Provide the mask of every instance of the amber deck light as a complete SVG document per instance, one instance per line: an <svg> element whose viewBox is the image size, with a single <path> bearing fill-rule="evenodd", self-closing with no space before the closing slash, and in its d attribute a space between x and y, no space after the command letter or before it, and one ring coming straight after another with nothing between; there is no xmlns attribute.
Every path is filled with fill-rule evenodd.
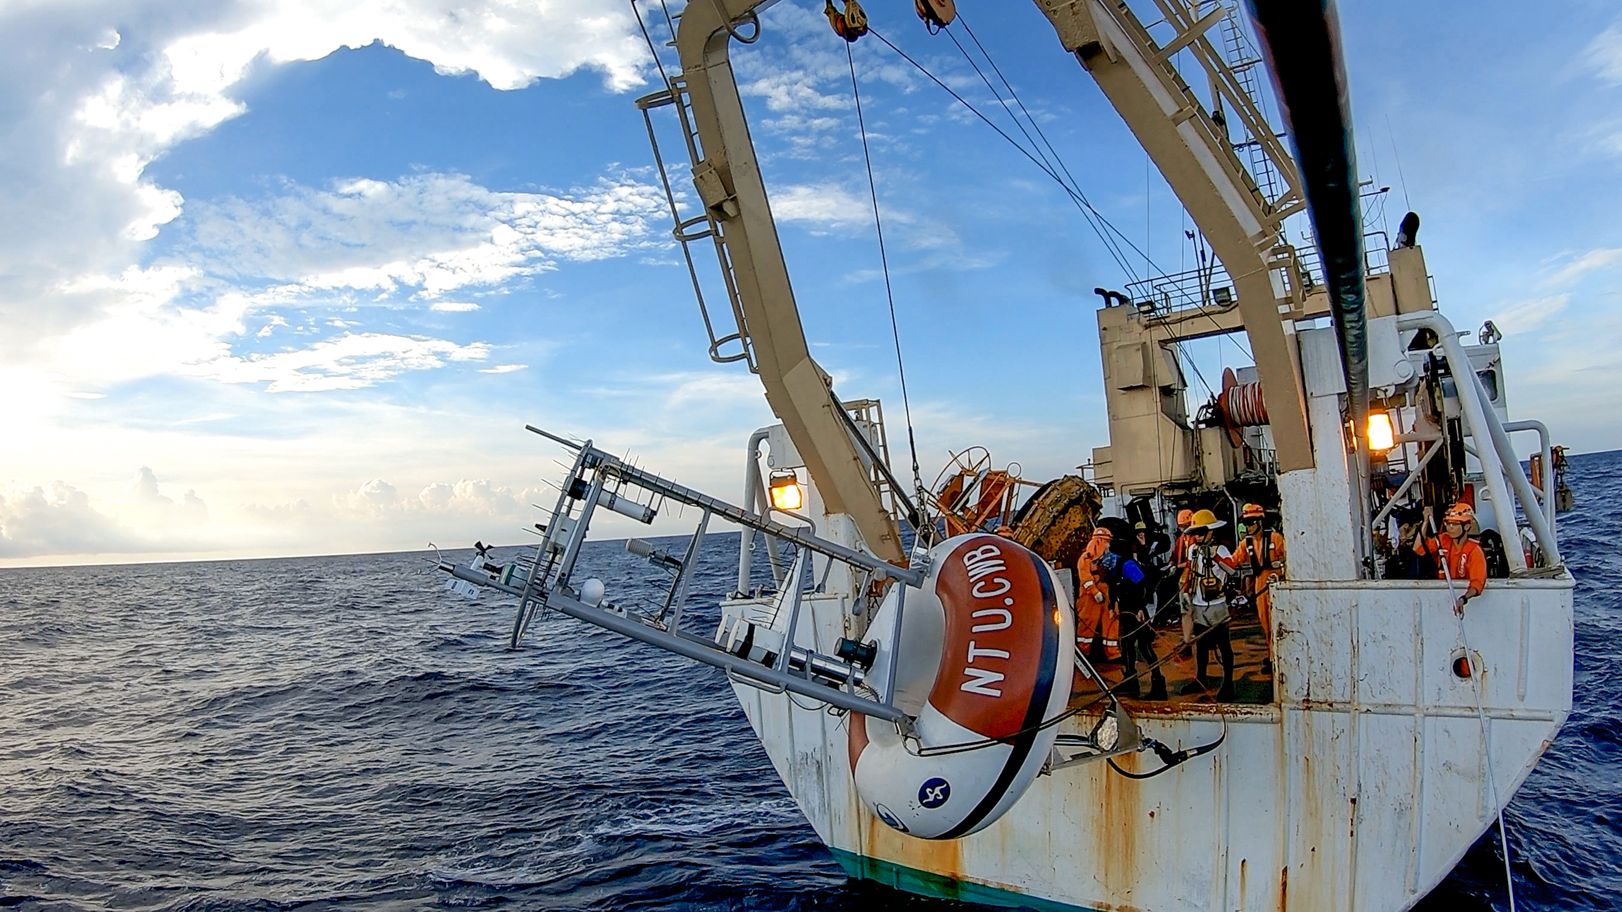
<svg viewBox="0 0 1622 912"><path fill-rule="evenodd" d="M793 471L785 470L771 474L769 486L771 503L774 509L791 512L800 510L804 504L804 489L797 483L797 477Z"/></svg>
<svg viewBox="0 0 1622 912"><path fill-rule="evenodd" d="M1375 452L1383 452L1391 449L1395 446L1394 430L1389 414L1383 411L1373 411L1368 418L1367 437L1370 449Z"/></svg>

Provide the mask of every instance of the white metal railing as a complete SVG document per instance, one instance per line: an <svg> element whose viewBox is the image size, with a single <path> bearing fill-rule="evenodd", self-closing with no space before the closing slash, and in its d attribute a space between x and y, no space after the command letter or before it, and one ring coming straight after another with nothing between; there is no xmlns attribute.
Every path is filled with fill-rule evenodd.
<svg viewBox="0 0 1622 912"><path fill-rule="evenodd" d="M1488 404L1490 400L1451 323L1438 313L1426 312L1398 316L1399 329L1430 329L1438 336L1438 345L1454 377L1456 389L1469 432L1476 440L1476 454L1483 467L1484 480L1495 505L1503 505L1503 520L1513 529L1515 500L1509 493L1513 489L1537 544L1552 567L1562 563L1551 514L1545 512L1511 445L1506 428ZM1505 547L1512 573L1527 570L1525 557L1520 547Z"/></svg>

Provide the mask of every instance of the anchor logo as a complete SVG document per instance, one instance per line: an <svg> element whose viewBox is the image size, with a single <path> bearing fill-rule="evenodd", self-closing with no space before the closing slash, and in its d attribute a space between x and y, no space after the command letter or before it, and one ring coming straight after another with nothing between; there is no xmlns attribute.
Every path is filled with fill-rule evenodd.
<svg viewBox="0 0 1622 912"><path fill-rule="evenodd" d="M949 798L951 790L950 785L945 779L938 777L933 777L923 783L918 794L918 801L925 809L936 809L945 804Z"/></svg>

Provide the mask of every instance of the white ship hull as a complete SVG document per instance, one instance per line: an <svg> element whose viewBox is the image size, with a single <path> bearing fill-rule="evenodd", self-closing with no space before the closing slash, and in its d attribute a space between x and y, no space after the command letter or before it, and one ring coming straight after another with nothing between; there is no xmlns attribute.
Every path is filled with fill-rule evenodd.
<svg viewBox="0 0 1622 912"><path fill-rule="evenodd" d="M1478 718L1474 685L1451 670L1461 636L1442 582L1286 583L1276 593L1278 701L1270 706L1222 706L1222 713L1156 712L1145 702L1132 706L1144 734L1179 748L1210 741L1228 727L1222 747L1153 779L1132 781L1096 761L1045 774L1005 817L981 833L953 841L926 841L895 832L869 813L853 789L843 718L748 686L737 685L740 702L782 778L811 824L849 873L922 893L985 902L1105 910L1397 910L1409 908L1444 878L1512 796L1554 737L1569 712L1572 680L1572 578L1499 580L1470 605L1463 629L1484 673L1485 734ZM808 599L796 640L803 645L828 644L846 632L839 598ZM1084 731L1092 722L1084 716L1069 720L1066 731ZM732 603L727 611L750 611L750 603Z"/></svg>

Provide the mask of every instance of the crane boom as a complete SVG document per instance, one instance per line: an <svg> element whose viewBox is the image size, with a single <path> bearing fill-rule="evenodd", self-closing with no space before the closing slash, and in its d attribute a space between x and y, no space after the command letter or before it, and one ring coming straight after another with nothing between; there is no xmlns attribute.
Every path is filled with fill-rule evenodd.
<svg viewBox="0 0 1622 912"><path fill-rule="evenodd" d="M767 399L817 483L828 514L848 514L869 550L891 562L905 559L896 522L884 505L861 446L851 435L828 376L810 355L728 54L736 25L773 0L717 0L688 5L677 30L677 43L702 157L694 163L694 184L718 228L718 238L730 260L741 312L744 344L751 347Z"/></svg>
<svg viewBox="0 0 1622 912"><path fill-rule="evenodd" d="M1202 34L1226 12L1219 7L1204 17L1172 0L1158 0L1163 15L1179 32L1166 46L1159 46L1129 7L1118 0L1037 0L1064 45L1093 77L1168 182L1229 273L1261 381L1281 471L1311 468L1314 463L1303 387L1291 323L1281 318L1280 308L1292 284L1275 264L1289 259L1272 256L1284 218L1300 208L1299 178L1287 154L1272 155L1289 190L1279 201L1269 205L1234 154L1225 133L1178 74L1171 60L1185 46L1208 65L1216 54ZM1216 84L1236 110L1246 111L1249 102ZM1272 137L1268 129L1251 124L1252 135L1265 144Z"/></svg>

